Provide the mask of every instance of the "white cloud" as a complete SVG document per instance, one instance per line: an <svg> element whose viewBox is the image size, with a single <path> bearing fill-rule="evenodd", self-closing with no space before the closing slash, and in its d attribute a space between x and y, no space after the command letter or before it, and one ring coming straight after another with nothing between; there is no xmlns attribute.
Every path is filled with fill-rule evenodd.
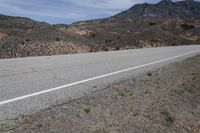
<svg viewBox="0 0 200 133"><path fill-rule="evenodd" d="M69 2L73 3L77 5L86 7L95 8L107 10L121 10L126 9L134 5L135 4L139 3L143 3L145 1L143 0L63 0L61 1Z"/></svg>
<svg viewBox="0 0 200 133"><path fill-rule="evenodd" d="M23 8L23 6L18 6L21 5L37 6L40 4L38 3L27 3L22 1L24 0L20 0L16 3L18 4L11 2L13 1L6 0L2 0L0 6L0 12L2 13L6 12L7 13L18 14L26 16L42 16L46 17L63 18L77 18L81 17L79 13L73 12L65 12L61 9L59 9L59 8L55 11L54 7L44 7L38 10L34 9L32 9L28 10ZM13 10L10 10L11 9Z"/></svg>

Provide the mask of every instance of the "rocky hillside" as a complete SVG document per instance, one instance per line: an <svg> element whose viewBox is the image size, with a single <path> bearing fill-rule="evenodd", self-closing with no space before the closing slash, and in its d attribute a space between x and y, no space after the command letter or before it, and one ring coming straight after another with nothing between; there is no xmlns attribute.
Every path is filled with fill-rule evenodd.
<svg viewBox="0 0 200 133"><path fill-rule="evenodd" d="M135 48L152 47L168 46L192 44L200 44L200 2L194 1L184 1L174 2L167 0L163 0L156 4L139 4L134 6L126 11L109 18L79 22L69 25L62 24L58 25L50 25L46 23L37 22L27 18L15 17L11 17L0 15L0 58L24 57L29 56L35 56L50 55L74 53L86 52L114 50Z"/></svg>
<svg viewBox="0 0 200 133"><path fill-rule="evenodd" d="M148 3L136 5L131 8L130 9L115 16L114 17L114 18L118 17L117 18L123 19L121 18L128 19L140 18L147 17L152 17L150 18L158 17L156 18L171 17L188 18L188 17L191 19L199 19L200 17L200 6L199 2L194 1L190 0L184 1L180 1L175 3L169 0L163 0L156 4L146 4Z"/></svg>
<svg viewBox="0 0 200 133"><path fill-rule="evenodd" d="M24 33L29 33L37 30L42 28L50 26L50 25L44 22L39 22L32 20L28 18L18 17L14 17L2 15L0 13L0 31L4 33L5 34L10 35L14 35L12 36Z"/></svg>

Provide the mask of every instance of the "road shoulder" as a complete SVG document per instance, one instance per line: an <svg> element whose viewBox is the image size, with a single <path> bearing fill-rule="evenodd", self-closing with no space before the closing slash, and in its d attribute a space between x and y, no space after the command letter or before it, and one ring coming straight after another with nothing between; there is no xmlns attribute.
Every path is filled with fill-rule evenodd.
<svg viewBox="0 0 200 133"><path fill-rule="evenodd" d="M13 120L1 121L0 124L0 132L76 132L136 132L140 133L147 132L187 132L198 133L200 129L200 55L193 57L177 63L172 63L169 65L141 75L111 85L102 90L96 92L90 95L82 97L82 98L38 112L31 115L21 117Z"/></svg>

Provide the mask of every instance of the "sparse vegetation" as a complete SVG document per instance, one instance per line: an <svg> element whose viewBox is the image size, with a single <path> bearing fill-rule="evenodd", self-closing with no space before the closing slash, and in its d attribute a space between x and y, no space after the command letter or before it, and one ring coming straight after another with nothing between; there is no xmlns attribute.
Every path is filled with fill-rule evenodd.
<svg viewBox="0 0 200 133"><path fill-rule="evenodd" d="M200 92L199 88L200 86L200 68L199 55L182 62L172 64L166 67L150 72L152 74L150 79L146 72L141 75L110 85L106 88L100 91L95 92L91 95L87 95L81 98L55 107L47 110L44 110L33 115L25 116L15 120L0 122L0 130L4 132L24 133L35 132L51 131L60 132L81 132L85 133L102 132L146 132L146 133L157 132L163 133L170 132L191 132L198 133L200 130L199 126L200 116L199 117L200 103L199 98ZM145 94L145 89L152 93ZM192 79L193 75L197 76L196 80ZM188 88L193 91L187 90ZM149 81L147 85L146 81ZM183 89L184 93L181 92Z"/></svg>
<svg viewBox="0 0 200 133"><path fill-rule="evenodd" d="M161 113L164 117L168 125L171 125L174 121L174 117L172 117L170 113L167 111L162 111Z"/></svg>
<svg viewBox="0 0 200 133"><path fill-rule="evenodd" d="M149 72L146 74L150 77L153 75L151 74L153 73Z"/></svg>
<svg viewBox="0 0 200 133"><path fill-rule="evenodd" d="M118 90L117 95L118 93L118 96L122 97L126 97L134 95L133 94L133 93L126 89L121 89L123 90Z"/></svg>
<svg viewBox="0 0 200 133"><path fill-rule="evenodd" d="M152 26L156 25L158 23L153 22L149 22L149 25Z"/></svg>
<svg viewBox="0 0 200 133"><path fill-rule="evenodd" d="M199 43L200 37L199 38L200 6L199 2L194 1L186 2L184 1L172 3L171 1L167 1L167 2L149 6L148 4L137 5L125 12L116 15L110 18L87 21L81 22L77 22L71 25L60 24L58 25L52 25L42 22L37 22L28 18L12 17L0 15L0 58L8 58L32 56L52 55L63 54L70 54L82 52L93 52L114 50L138 48L146 48L166 46L171 46L191 44ZM146 11L144 14L144 8L147 8ZM190 9L185 7L192 7Z"/></svg>
<svg viewBox="0 0 200 133"><path fill-rule="evenodd" d="M85 111L83 112L90 113L91 109L89 107L85 107L83 110Z"/></svg>
<svg viewBox="0 0 200 133"><path fill-rule="evenodd" d="M190 25L186 23L185 24L181 24L181 27L185 29L186 30L192 29L196 27L194 25Z"/></svg>
<svg viewBox="0 0 200 133"><path fill-rule="evenodd" d="M182 96L184 94L184 90L182 89L174 89L176 90L172 90L172 92L179 95L180 96Z"/></svg>

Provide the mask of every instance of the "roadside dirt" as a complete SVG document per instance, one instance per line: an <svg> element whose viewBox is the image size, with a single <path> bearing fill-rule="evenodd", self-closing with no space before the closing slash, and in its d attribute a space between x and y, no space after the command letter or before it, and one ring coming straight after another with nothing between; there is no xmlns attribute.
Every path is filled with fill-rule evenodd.
<svg viewBox="0 0 200 133"><path fill-rule="evenodd" d="M73 132L80 133L133 133L131 132L140 133L200 133L200 55L177 63L173 63L165 67L141 75L128 80L119 82L107 87L103 90L93 93L93 94L71 102L51 108L45 110L28 116L21 117L17 119L0 122L0 132L21 133L49 132L50 133Z"/></svg>
<svg viewBox="0 0 200 133"><path fill-rule="evenodd" d="M8 36L8 35L0 32L0 39Z"/></svg>

